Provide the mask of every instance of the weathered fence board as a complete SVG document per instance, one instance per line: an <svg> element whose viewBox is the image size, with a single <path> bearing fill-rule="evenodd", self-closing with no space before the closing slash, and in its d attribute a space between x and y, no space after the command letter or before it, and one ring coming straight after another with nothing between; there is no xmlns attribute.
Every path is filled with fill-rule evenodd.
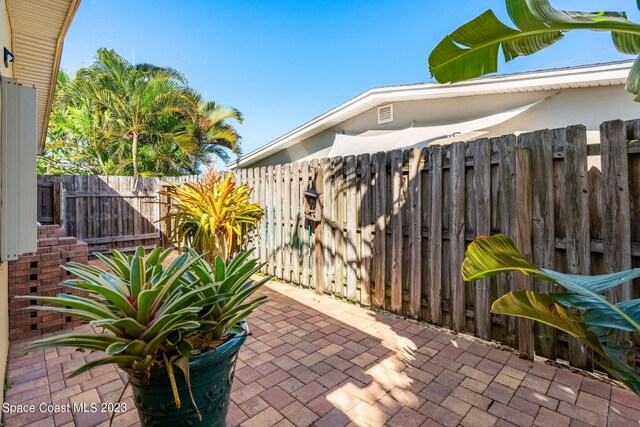
<svg viewBox="0 0 640 427"><path fill-rule="evenodd" d="M532 182L531 159L531 151L526 148L518 147L515 152L516 172L516 220L514 226L514 239L516 245L526 259L532 261ZM524 318L517 318L518 345L518 349L532 361L534 358L534 347L533 328L532 321ZM528 276L520 274L516 276L515 287L517 291L527 291L532 289L532 279Z"/></svg>
<svg viewBox="0 0 640 427"><path fill-rule="evenodd" d="M307 223L303 214L304 204L304 192L310 188L309 171L309 163L304 160L301 165L300 202L301 206L299 215L302 229L300 239L302 266L302 273L301 284L305 287L310 287L310 265L312 265L310 261L311 248L310 235L310 224Z"/></svg>
<svg viewBox="0 0 640 427"><path fill-rule="evenodd" d="M431 211L431 220L429 230L429 249L428 256L431 266L428 299L430 303L430 321L438 325L442 324L443 320L442 299L442 207L441 203L428 203ZM430 200L442 200L442 146L434 146L429 148L429 159L431 190L431 196Z"/></svg>
<svg viewBox="0 0 640 427"><path fill-rule="evenodd" d="M520 146L530 149L532 154L532 181L532 196L533 200L532 209L532 259L535 264L545 268L553 268L555 255L554 191L553 168L553 147L552 134L550 130L544 130L519 135L518 142ZM552 359L556 359L556 329L540 323L534 323L534 336L535 350L538 354ZM533 289L538 292L548 292L553 290L553 285L546 281L538 279L533 279Z"/></svg>
<svg viewBox="0 0 640 427"><path fill-rule="evenodd" d="M408 229L409 237L408 252L409 262L409 266L407 274L407 279L409 286L409 316L415 319L420 318L421 312L421 293L422 285L421 281L422 249L422 234L421 211L422 207L421 200L421 174L420 169L422 161L422 150L419 148L415 148L410 151L408 167L408 180L407 203L409 207L409 225Z"/></svg>
<svg viewBox="0 0 640 427"><path fill-rule="evenodd" d="M490 218L490 190L491 186L490 163L490 143L488 139L481 139L469 144L474 156L474 165L473 184L476 219L476 237L491 235ZM490 279L477 280L473 285L475 289L474 314L475 326L475 334L481 338L486 339L491 339L491 317L490 306L491 304Z"/></svg>
<svg viewBox="0 0 640 427"><path fill-rule="evenodd" d="M283 240L282 248L283 256L283 267L282 278L287 281L291 281L291 273L292 269L291 262L291 254L292 244L291 240L292 234L291 207L291 192L292 188L291 183L291 169L292 165L288 164L283 166L283 172L282 195L283 199L282 206Z"/></svg>
<svg viewBox="0 0 640 427"><path fill-rule="evenodd" d="M371 305L371 280L372 244L372 213L371 209L372 193L371 159L369 154L363 154L358 156L358 165L361 171L358 189L359 211L359 219L361 226L360 266L361 288L361 293L360 302L365 305Z"/></svg>
<svg viewBox="0 0 640 427"><path fill-rule="evenodd" d="M590 257L589 202L587 160L587 135L585 126L572 126L565 129L565 157L564 161L565 167L565 217L572 219L565 223L565 230L566 272L576 274L590 271ZM575 338L570 337L568 343L569 358L574 362L574 366L585 369L590 368L591 363L588 352L588 348Z"/></svg>
<svg viewBox="0 0 640 427"><path fill-rule="evenodd" d="M403 157L402 151L397 150L389 153L389 159L391 167L391 215L390 219L391 237L391 261L390 265L391 281L391 299L390 310L397 313L401 313L402 309L402 279L403 243L402 217L401 212L403 204L402 197Z"/></svg>
<svg viewBox="0 0 640 427"><path fill-rule="evenodd" d="M619 120L605 123L600 128L601 139L602 161L602 190L604 194L603 237L606 250L604 254L604 264L605 272L631 269L632 263L631 255L630 200L630 192L626 130L624 122ZM615 303L632 299L631 282L628 282L607 293ZM631 338L629 333L619 333L615 341L619 342ZM634 183L636 187L640 183Z"/></svg>
<svg viewBox="0 0 640 427"><path fill-rule="evenodd" d="M449 228L449 275L451 286L451 306L452 328L457 331L463 330L465 325L465 288L460 269L464 258L465 244L465 226L464 222L465 214L465 151L466 145L462 142L457 142L452 145L450 170L451 214Z"/></svg>
<svg viewBox="0 0 640 427"><path fill-rule="evenodd" d="M374 306L381 308L385 308L386 293L386 254L387 217L386 210L387 188L386 157L386 153L377 153L372 156L372 170L375 176L372 190L374 218L375 222L375 232L373 248L373 275L375 287Z"/></svg>

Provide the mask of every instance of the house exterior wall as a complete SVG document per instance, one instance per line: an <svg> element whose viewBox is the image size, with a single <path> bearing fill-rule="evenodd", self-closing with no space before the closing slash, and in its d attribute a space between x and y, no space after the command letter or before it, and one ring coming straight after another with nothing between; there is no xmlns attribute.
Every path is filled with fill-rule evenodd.
<svg viewBox="0 0 640 427"><path fill-rule="evenodd" d="M9 346L9 338L8 295L8 266L6 262L0 262L0 376L3 385L5 379L7 358ZM4 46L11 51L12 42L11 28L5 0L0 0L0 52L4 52ZM11 63L7 69L0 58L0 75L8 77L13 77L13 67ZM4 389L0 387L0 401L3 401L4 395Z"/></svg>
<svg viewBox="0 0 640 427"><path fill-rule="evenodd" d="M510 120L490 128L488 133L482 136L491 137L548 128L557 128L577 124L585 125L588 131L589 143L597 143L599 125L605 121L617 119L626 120L640 118L640 103L634 102L633 97L625 91L623 85L505 94L474 96L414 101L394 102L394 122L377 125L377 108L373 108L361 114L257 162L248 167L265 166L325 157L330 151L336 132L343 132L349 135L358 135L368 131L384 131L404 129L412 125L421 127L441 125L466 121L520 107L541 100L545 100Z"/></svg>

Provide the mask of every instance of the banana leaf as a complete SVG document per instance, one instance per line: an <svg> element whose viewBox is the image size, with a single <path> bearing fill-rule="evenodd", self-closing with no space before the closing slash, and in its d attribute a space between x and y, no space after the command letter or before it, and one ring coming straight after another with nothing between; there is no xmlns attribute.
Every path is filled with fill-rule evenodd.
<svg viewBox="0 0 640 427"><path fill-rule="evenodd" d="M432 76L439 82L457 82L497 72L499 51L501 50L505 61L510 61L520 56L528 56L540 51L558 42L567 31L578 30L605 31L611 33L614 46L620 53L636 55L640 54L640 25L628 20L623 12L587 12L559 10L552 7L548 0L506 0L507 12L515 28L501 22L491 9L463 25L442 39L429 55L429 68ZM638 97L640 90L640 64L635 64L629 75L626 89Z"/></svg>
<svg viewBox="0 0 640 427"><path fill-rule="evenodd" d="M618 331L640 332L640 300L636 299L613 304L602 294L640 276L640 269L595 276L571 275L537 267L524 258L511 239L503 235L477 238L468 248L462 268L463 278L468 281L491 277L501 273L515 271L559 284L566 288L571 293L555 293L541 294L531 291L511 292L497 299L492 306L492 313L526 318L555 327L580 340L604 358L606 362L596 361L613 376L619 379L637 393L640 393L640 375L630 366L623 362L629 347L628 343L616 346L607 346L607 341Z"/></svg>
<svg viewBox="0 0 640 427"><path fill-rule="evenodd" d="M605 359L606 363L601 362L598 358L593 360L603 368L621 381L637 394L640 394L640 375L634 371L633 367L627 365L619 360L625 354L629 347L627 343L622 349L604 345L600 338L578 317L565 307L557 302L551 295L541 294L531 291L518 291L506 294L495 301L492 306L492 312L503 315L510 315L534 320L554 327L578 339Z"/></svg>

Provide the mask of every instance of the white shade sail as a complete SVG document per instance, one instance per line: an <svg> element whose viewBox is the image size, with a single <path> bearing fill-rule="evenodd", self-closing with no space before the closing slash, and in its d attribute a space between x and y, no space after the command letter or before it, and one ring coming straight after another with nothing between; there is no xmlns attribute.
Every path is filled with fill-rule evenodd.
<svg viewBox="0 0 640 427"><path fill-rule="evenodd" d="M524 112L541 101L539 101L515 109L464 122L428 127L414 127L372 136L357 136L336 134L334 142L328 156L332 157L354 155L369 153L383 152L414 147L421 147L435 142L446 143L470 140L477 138L486 132L490 128L506 121Z"/></svg>

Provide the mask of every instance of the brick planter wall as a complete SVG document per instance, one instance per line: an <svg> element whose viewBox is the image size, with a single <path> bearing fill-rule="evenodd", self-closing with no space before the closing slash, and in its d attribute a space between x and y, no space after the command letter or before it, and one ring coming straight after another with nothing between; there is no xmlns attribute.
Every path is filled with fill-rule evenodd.
<svg viewBox="0 0 640 427"><path fill-rule="evenodd" d="M69 317L61 313L24 309L37 302L27 299L16 299L17 295L55 296L60 293L71 293L69 288L59 285L62 281L72 277L69 273L59 267L64 264L71 261L83 263L88 263L88 247L86 243L79 241L74 237L67 237L64 228L58 225L46 225L38 227L38 250L36 254L22 256L16 261L9 261L9 341L31 337L37 337L47 333L54 332L80 324L80 320L75 317Z"/></svg>

